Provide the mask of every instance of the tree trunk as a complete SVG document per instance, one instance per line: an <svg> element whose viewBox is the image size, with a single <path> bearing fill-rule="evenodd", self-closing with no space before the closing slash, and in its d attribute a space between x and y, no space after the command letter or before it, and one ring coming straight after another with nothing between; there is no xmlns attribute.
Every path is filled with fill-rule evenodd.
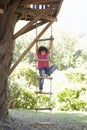
<svg viewBox="0 0 87 130"><path fill-rule="evenodd" d="M13 54L13 34L14 26L16 22L15 11L17 7L18 1L19 0L16 0L16 1L12 3L6 12L3 13L5 14L0 14L0 115L4 115L8 114L8 96L9 98L8 93L8 83L7 85L8 79L8 74L10 67Z"/></svg>

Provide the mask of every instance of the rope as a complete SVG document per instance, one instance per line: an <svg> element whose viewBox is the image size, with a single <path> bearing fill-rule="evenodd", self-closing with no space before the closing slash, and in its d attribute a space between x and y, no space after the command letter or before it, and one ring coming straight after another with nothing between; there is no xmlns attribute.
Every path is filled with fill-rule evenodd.
<svg viewBox="0 0 87 130"><path fill-rule="evenodd" d="M52 24L51 25L51 31L50 29L51 33L50 40L51 43L49 43L53 45L53 35L52 31L53 33L53 28ZM52 58L52 48L51 46L51 51L50 56L51 60L50 64L51 66ZM52 18L53 10L51 13L51 23L52 23Z"/></svg>
<svg viewBox="0 0 87 130"><path fill-rule="evenodd" d="M52 80L50 79L50 86L49 86L50 87L49 89L50 89L50 95L49 96L50 96L50 104L51 104L51 93L52 93ZM52 36L52 24L51 24L51 29L50 32L51 32L51 36L50 36L50 42L53 42L53 36ZM39 106L37 104L38 104L38 95L36 94L36 99L37 101L36 101L37 103L36 103L36 109ZM38 30L37 30L37 22L36 22L36 38L38 33ZM50 110L50 121L51 121L51 117L52 117L52 110ZM36 110L36 122L38 118L38 116L37 116L37 110ZM53 12L51 13L51 21L50 22L52 23L52 14ZM38 91L38 87L36 87L36 93ZM52 50L51 50L50 57L52 57L51 53L52 53ZM37 64L36 64L36 72L37 72ZM36 44L38 44L38 41L36 41ZM37 12L36 12L36 17L37 17ZM36 78L37 82L39 81ZM53 49L51 48L51 49ZM52 44L52 43L51 43ZM37 63L37 62L36 62ZM40 79L40 78L39 78Z"/></svg>

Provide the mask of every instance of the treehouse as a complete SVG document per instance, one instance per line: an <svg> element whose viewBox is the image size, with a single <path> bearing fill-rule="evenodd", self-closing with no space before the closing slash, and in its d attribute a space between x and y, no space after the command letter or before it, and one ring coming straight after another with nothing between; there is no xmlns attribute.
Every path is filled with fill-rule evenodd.
<svg viewBox="0 0 87 130"><path fill-rule="evenodd" d="M53 23L55 21L57 21L57 16L60 10L63 0L19 0L19 2L16 10L16 14L17 20L24 20L29 21L29 24L26 26L21 30L14 35L14 39L15 39L26 32L36 28L35 24L37 21L37 27L42 26L42 25L50 22ZM13 1L14 0L4 0L0 1L0 14L1 14L5 13L8 8Z"/></svg>

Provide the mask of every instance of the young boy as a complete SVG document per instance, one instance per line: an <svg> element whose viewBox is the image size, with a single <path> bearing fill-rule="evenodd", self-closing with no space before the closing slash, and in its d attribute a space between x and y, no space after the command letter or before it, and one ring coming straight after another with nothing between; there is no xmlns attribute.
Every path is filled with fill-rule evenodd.
<svg viewBox="0 0 87 130"><path fill-rule="evenodd" d="M46 47L42 46L41 45L38 49L38 45L36 43L36 52L38 60L38 68L40 76L41 77L50 76L56 69L57 68L56 65L54 65L50 66L49 63L48 59L49 57L50 51L52 47L52 42L51 40L48 50ZM40 92L42 92L43 88L44 80L44 78L40 78L39 87Z"/></svg>

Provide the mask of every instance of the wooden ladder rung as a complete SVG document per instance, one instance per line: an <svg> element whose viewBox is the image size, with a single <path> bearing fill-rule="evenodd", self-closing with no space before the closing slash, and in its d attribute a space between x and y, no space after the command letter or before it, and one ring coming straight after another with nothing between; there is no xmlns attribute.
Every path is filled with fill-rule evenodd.
<svg viewBox="0 0 87 130"><path fill-rule="evenodd" d="M36 41L43 41L54 40L54 38L46 38L44 39L40 39Z"/></svg>
<svg viewBox="0 0 87 130"><path fill-rule="evenodd" d="M49 121L50 122L37 122L34 124L41 125L53 125L51 126L55 125L53 123Z"/></svg>
<svg viewBox="0 0 87 130"><path fill-rule="evenodd" d="M38 110L52 110L52 108L35 108L36 112Z"/></svg>
<svg viewBox="0 0 87 130"><path fill-rule="evenodd" d="M54 78L49 76L48 77L44 76L46 77L35 76L36 79L48 79L52 80Z"/></svg>
<svg viewBox="0 0 87 130"><path fill-rule="evenodd" d="M34 61L51 61L51 59L34 59Z"/></svg>
<svg viewBox="0 0 87 130"><path fill-rule="evenodd" d="M37 94L47 94L52 95L54 93L48 92L34 92Z"/></svg>

